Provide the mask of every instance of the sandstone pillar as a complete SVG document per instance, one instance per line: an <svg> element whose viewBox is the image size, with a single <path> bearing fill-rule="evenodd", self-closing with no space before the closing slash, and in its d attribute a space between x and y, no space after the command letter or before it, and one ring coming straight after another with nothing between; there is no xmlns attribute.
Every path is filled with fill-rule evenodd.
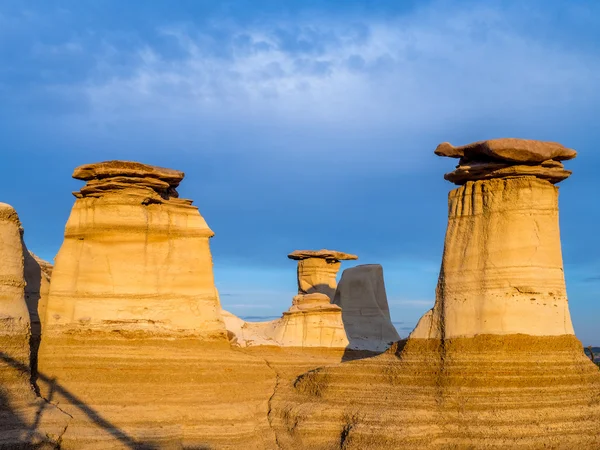
<svg viewBox="0 0 600 450"><path fill-rule="evenodd" d="M204 447L255 448L273 439L265 413L276 376L263 361L230 350L214 280L209 240L213 233L191 200L180 199L176 189L184 176L182 172L133 162L111 161L78 167L72 176L88 183L75 195L76 200L66 226L64 241L55 260L39 353L39 371L63 389L54 399L74 418L62 441L63 448L97 447L159 448ZM53 391L52 383L40 383L42 394Z"/></svg>
<svg viewBox="0 0 600 450"><path fill-rule="evenodd" d="M318 251L304 250L297 250L289 254L288 258L298 261L297 277L298 279L298 294L324 293L331 299L333 298L337 284L336 277L341 265L341 260L355 260L359 258L355 255L322 249Z"/></svg>
<svg viewBox="0 0 600 450"><path fill-rule="evenodd" d="M471 337L483 334L505 335L520 334L543 336L574 335L568 307L560 241L558 209L558 189L554 184L569 176L570 172L564 169L560 160L569 159L575 156L574 152L552 143L511 139L499 139L456 148L446 144L441 144L436 153L442 156L461 157L460 163L454 172L447 174L445 178L462 186L449 193L448 225L437 293L437 300L432 313L425 317L411 336L438 338Z"/></svg>

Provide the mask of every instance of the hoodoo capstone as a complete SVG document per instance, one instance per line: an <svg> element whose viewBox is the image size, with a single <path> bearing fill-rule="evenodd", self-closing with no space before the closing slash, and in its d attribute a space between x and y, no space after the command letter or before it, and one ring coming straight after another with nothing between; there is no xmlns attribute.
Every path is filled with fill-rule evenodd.
<svg viewBox="0 0 600 450"><path fill-rule="evenodd" d="M456 158L460 158L459 164L454 171L446 174L445 179L461 186L469 181L526 176L532 176L555 184L571 176L571 171L565 170L562 161L575 158L576 152L557 143L511 138L505 138L478 142L463 146L455 147L448 143L441 143L435 151L436 155Z"/></svg>

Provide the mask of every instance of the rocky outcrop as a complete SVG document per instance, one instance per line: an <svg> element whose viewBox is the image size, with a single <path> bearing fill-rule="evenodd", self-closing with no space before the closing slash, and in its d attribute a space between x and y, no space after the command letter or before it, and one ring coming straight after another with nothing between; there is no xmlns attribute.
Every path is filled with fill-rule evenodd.
<svg viewBox="0 0 600 450"><path fill-rule="evenodd" d="M359 258L355 255L323 249L318 251L310 250L297 250L289 254L288 258L298 261L297 275L298 279L298 294L303 294L322 293L327 295L332 299L334 295L337 284L336 277L341 265L341 260L355 260Z"/></svg>
<svg viewBox="0 0 600 450"><path fill-rule="evenodd" d="M267 346L310 348L316 347L329 348L346 348L349 343L342 318L342 311L340 307L331 303L331 298L328 293L335 292L336 278L342 259L356 259L356 256L328 250L318 251L296 251L287 256L298 261L298 278L299 294L293 298L292 305L280 319L266 322L247 322L224 310L223 315L228 332L233 343L242 347Z"/></svg>
<svg viewBox="0 0 600 450"><path fill-rule="evenodd" d="M24 256L25 249L22 243L22 228L16 211L9 205L0 202L0 448L32 448L36 446L54 446L58 444L69 420L67 416L35 395L31 382L30 353L31 328L29 314L25 300L25 279Z"/></svg>
<svg viewBox="0 0 600 450"><path fill-rule="evenodd" d="M349 348L356 350L367 350L379 352L384 351L400 338L391 320L383 276L383 269L381 265L371 264L369 265L361 265L344 270L341 279L334 296L333 303L341 307L344 326L350 343Z"/></svg>
<svg viewBox="0 0 600 450"><path fill-rule="evenodd" d="M49 333L64 332L68 329L81 330L141 330L161 333L197 336L203 339L225 340L225 328L220 315L220 306L214 285L209 240L214 234L191 201L179 199L176 188L183 177L182 172L130 162L112 161L76 168L73 177L88 181L79 193L65 229L65 239L56 258L45 321Z"/></svg>
<svg viewBox="0 0 600 450"><path fill-rule="evenodd" d="M272 423L278 431L278 442L289 442L288 448L332 448L336 446L346 449L411 448L435 449L458 448L600 448L600 373L584 354L581 344L573 334L564 282L558 225L557 189L545 176L511 174L507 176L464 180L464 185L450 193L448 226L434 309L423 317L409 339L398 343L382 355L333 367L326 367L307 372L298 378L293 389L275 397L274 404L283 405L274 415ZM573 158L574 152L559 145L516 140L500 140L456 148L444 145L436 152L451 157L501 159L509 166ZM286 427L286 417L298 418L292 432Z"/></svg>
<svg viewBox="0 0 600 450"><path fill-rule="evenodd" d="M209 240L213 233L191 201L179 199L176 189L184 173L137 163L113 161L77 167L73 176L88 182L79 192L65 229L65 239L56 257L43 327L43 337L39 352L38 371L46 377L38 381L40 391L74 418L62 438L61 448L97 447L160 448L272 448L275 441L267 419L268 402L276 383L276 375L263 360L230 349L214 283Z"/></svg>
<svg viewBox="0 0 600 450"><path fill-rule="evenodd" d="M483 141L459 147L455 147L448 143L443 143L438 146L435 152L437 155L455 158L460 158L459 164L455 170L445 175L445 179L459 185L464 185L466 182L499 178L531 176L553 183L557 183L571 176L571 171L565 170L561 161L574 158L577 154L574 150L566 148L558 143L519 139L506 138Z"/></svg>

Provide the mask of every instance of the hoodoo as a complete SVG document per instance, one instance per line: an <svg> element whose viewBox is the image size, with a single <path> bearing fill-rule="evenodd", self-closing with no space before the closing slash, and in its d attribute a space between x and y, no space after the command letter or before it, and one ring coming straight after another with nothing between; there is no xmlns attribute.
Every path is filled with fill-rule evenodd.
<svg viewBox="0 0 600 450"><path fill-rule="evenodd" d="M54 400L74 418L62 440L63 449L94 445L103 448L119 445L130 448L177 448L181 447L258 448L274 439L265 413L276 376L262 360L230 350L214 282L209 240L214 235L191 200L180 199L176 189L184 176L182 172L133 162L111 161L78 167L72 176L88 183L79 191L65 230L65 238L56 258L44 320L38 367L55 384L39 383L43 396L55 392Z"/></svg>
<svg viewBox="0 0 600 450"><path fill-rule="evenodd" d="M341 265L341 260L357 260L358 256L341 252L323 249L318 251L312 250L297 250L289 254L288 258L298 261L298 294L322 293L333 299L337 284L336 277Z"/></svg>
<svg viewBox="0 0 600 450"><path fill-rule="evenodd" d="M442 143L435 152L439 155L460 158L459 167L445 178L461 186L449 194L448 225L434 308L423 317L409 338L380 356L308 372L296 380L295 391L282 394L275 404L284 404L278 442L288 442L288 448L325 448L336 445L346 449L411 448L600 448L600 373L584 354L582 346L573 334L564 281L558 220L558 188L553 185L571 175L560 162L575 157L575 152L558 144L516 139L501 139L457 147ZM285 417L299 417L291 433L285 426Z"/></svg>

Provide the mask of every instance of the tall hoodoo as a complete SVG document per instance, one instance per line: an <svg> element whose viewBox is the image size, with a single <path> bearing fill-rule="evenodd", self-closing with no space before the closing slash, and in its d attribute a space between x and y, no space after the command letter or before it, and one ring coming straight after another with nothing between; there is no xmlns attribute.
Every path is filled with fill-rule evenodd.
<svg viewBox="0 0 600 450"><path fill-rule="evenodd" d="M312 250L296 250L288 255L288 258L298 261L297 278L298 276L298 294L303 294L322 293L333 299L337 284L336 277L341 265L341 260L357 260L358 256L341 252L323 249L318 251Z"/></svg>
<svg viewBox="0 0 600 450"><path fill-rule="evenodd" d="M572 173L564 169L561 161L574 158L577 153L556 143L514 139L496 139L458 147L445 143L437 147L435 154L461 158L455 171L445 175L446 179L462 186L449 193L449 213L444 252L437 292L437 300L432 312L423 319L411 336L437 338L470 337L482 334L508 335L518 333L541 336L574 335L569 313L563 269L558 218L558 188L552 185L568 177Z"/></svg>
<svg viewBox="0 0 600 450"><path fill-rule="evenodd" d="M391 320L384 280L382 266L377 264L369 264L358 266L344 270L332 303L342 308L342 315L344 326L350 342L349 348L359 350L366 350L380 352L385 350L394 342L401 340Z"/></svg>
<svg viewBox="0 0 600 450"><path fill-rule="evenodd" d="M74 418L62 440L63 448L97 447L160 448L203 447L258 448L263 440L273 439L265 412L276 379L273 371L261 360L230 350L214 280L209 240L214 234L191 201L179 198L176 188L185 175L181 172L134 162L110 161L78 167L72 176L88 182L79 192L66 226L64 241L55 260L39 352L38 370L62 389L57 392L52 384L40 382L40 390L45 397L54 393L54 400Z"/></svg>
<svg viewBox="0 0 600 450"><path fill-rule="evenodd" d="M77 198L66 226L65 239L56 259L45 320L48 333L68 328L81 329L100 329L117 325L122 329L151 331L157 333L180 333L200 336L204 339L224 339L225 334L218 297L215 289L209 241L213 233L191 200L180 199L176 189L184 176L183 172L127 161L111 161L81 166L75 169L72 177L88 182L82 189L74 194Z"/></svg>

